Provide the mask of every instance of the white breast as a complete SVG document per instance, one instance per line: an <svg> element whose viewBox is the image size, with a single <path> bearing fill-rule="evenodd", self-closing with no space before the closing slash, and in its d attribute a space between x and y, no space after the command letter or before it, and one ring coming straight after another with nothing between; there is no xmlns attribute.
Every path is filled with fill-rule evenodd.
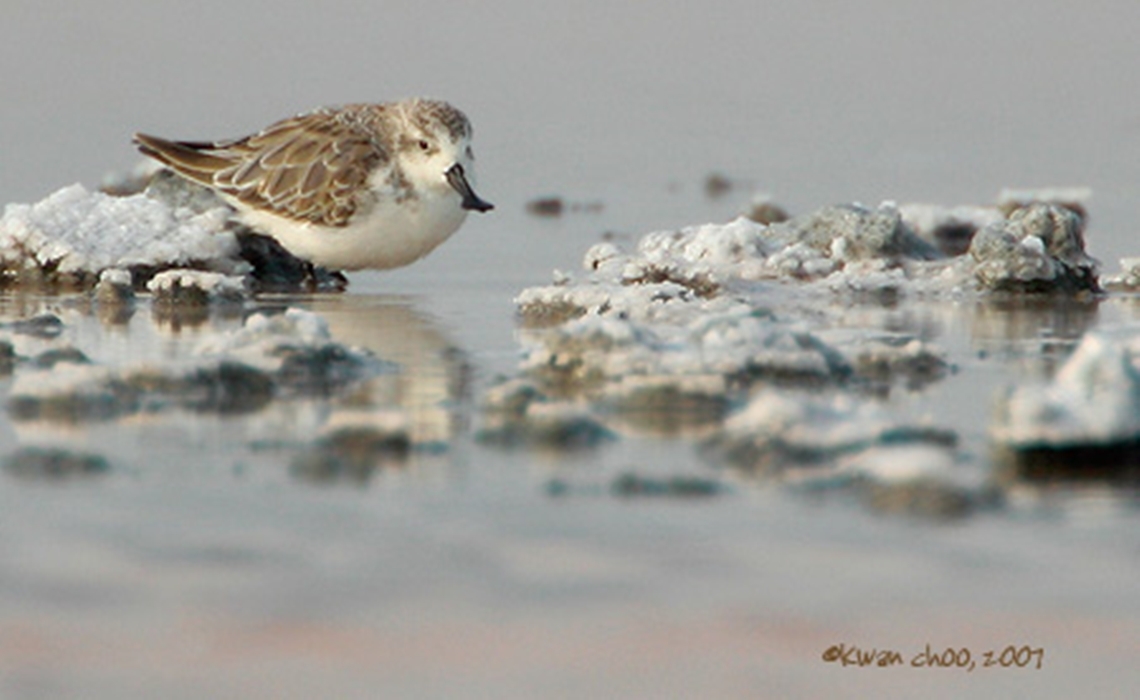
<svg viewBox="0 0 1140 700"><path fill-rule="evenodd" d="M258 231L272 236L294 255L318 265L336 270L387 269L405 266L425 256L453 234L463 222L467 212L461 208L459 196L451 190L428 190L417 198L399 202L389 199L384 200L367 212L356 216L348 226L338 228L298 222L233 201L242 221Z"/></svg>

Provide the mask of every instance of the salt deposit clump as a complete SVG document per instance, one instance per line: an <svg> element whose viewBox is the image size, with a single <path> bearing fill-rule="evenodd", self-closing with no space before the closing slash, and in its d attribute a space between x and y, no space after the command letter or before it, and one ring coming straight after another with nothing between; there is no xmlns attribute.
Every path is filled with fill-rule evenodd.
<svg viewBox="0 0 1140 700"><path fill-rule="evenodd" d="M1088 219L1087 203L1092 197L1092 188L1080 186L1068 187L1016 188L1004 188L999 193L996 204L997 208L1007 216L1018 209L1038 204L1048 204L1062 207L1070 211L1084 222Z"/></svg>
<svg viewBox="0 0 1140 700"><path fill-rule="evenodd" d="M734 281L780 280L801 282L822 279L846 270L860 275L870 270L886 270L910 261L929 261L943 257L933 245L921 239L904 223L897 208L889 204L872 210L854 204L824 208L813 214L766 226L742 217L726 224L707 224L674 231L652 232L642 237L632 254L626 254L611 242L596 245L586 253L583 268L593 273L592 282L609 282L627 286L673 282L698 297L712 298Z"/></svg>
<svg viewBox="0 0 1140 700"><path fill-rule="evenodd" d="M855 204L827 207L807 215L766 226L742 217L726 224L711 224L645 234L630 252L609 241L592 246L583 257L584 276L560 275L555 285L524 290L517 298L521 319L531 325L554 325L598 309L619 309L629 312L667 296L684 300L709 300L724 296L759 299L772 288L758 288L756 282L775 282L794 287L797 293L880 297L885 291L895 295L940 296L999 293L1039 294L1097 293L1097 263L1085 253L1082 216L1059 204L1031 203L1010 209L1007 217L999 207L944 207L885 203L874 209Z"/></svg>
<svg viewBox="0 0 1140 700"><path fill-rule="evenodd" d="M1119 260L1122 270L1118 273L1102 277L1102 283L1105 289L1111 292L1134 292L1140 289L1140 257L1126 257Z"/></svg>
<svg viewBox="0 0 1140 700"><path fill-rule="evenodd" d="M220 207L199 212L188 208L174 208L142 194L119 197L88 191L81 185L71 185L34 204L8 204L0 218L0 270L10 282L59 284L84 288L92 286L103 271L111 268L158 269L173 267L199 267L234 274L244 269L235 238L225 227L228 217L226 210Z"/></svg>
<svg viewBox="0 0 1140 700"><path fill-rule="evenodd" d="M129 306L135 299L133 284L133 276L129 270L118 268L109 268L101 272L93 289L93 295L96 301L103 306L119 308Z"/></svg>
<svg viewBox="0 0 1140 700"><path fill-rule="evenodd" d="M247 289L244 277L204 271L175 269L157 273L147 284L147 290L154 294L154 304L179 305L188 304L202 306L212 303L241 302L247 295ZM101 279L100 285L106 280Z"/></svg>
<svg viewBox="0 0 1140 700"><path fill-rule="evenodd" d="M163 304L199 306L240 293L244 298L255 292L343 291L348 283L342 274L311 266L293 256L273 240L236 223L231 209L211 191L164 172L146 173L114 190L118 193L90 192L80 185L67 186L35 204L7 204L0 220L0 281L1 285L74 290L95 289L96 297L103 303L124 304L156 275L166 272L177 273L152 289ZM243 285L218 285L210 273L245 279ZM124 279L133 286L128 292Z"/></svg>
<svg viewBox="0 0 1140 700"><path fill-rule="evenodd" d="M837 268L849 262L879 259L898 261L905 259L924 260L936 259L941 255L932 245L918 237L903 221L899 210L891 204L884 204L875 210L852 204L824 208L812 214L769 226L764 238L772 242L778 254L796 246L806 248L835 261ZM814 276L804 270L790 270L792 277L809 277Z"/></svg>
<svg viewBox="0 0 1140 700"><path fill-rule="evenodd" d="M1085 253L1082 218L1068 209L1053 204L1035 204L1013 211L1007 219L990 224L976 234L968 251L975 263L975 276L982 289L1000 292L1046 292L1061 293L1098 292L1097 262Z"/></svg>
<svg viewBox="0 0 1140 700"><path fill-rule="evenodd" d="M521 364L522 369L566 377L560 383L571 381L577 383L636 375L760 375L807 380L835 378L850 372L841 356L801 327L776 321L770 313L731 299L696 301L671 285L663 284L658 296L637 308L616 305L594 309L590 314L554 328L522 335L529 352Z"/></svg>

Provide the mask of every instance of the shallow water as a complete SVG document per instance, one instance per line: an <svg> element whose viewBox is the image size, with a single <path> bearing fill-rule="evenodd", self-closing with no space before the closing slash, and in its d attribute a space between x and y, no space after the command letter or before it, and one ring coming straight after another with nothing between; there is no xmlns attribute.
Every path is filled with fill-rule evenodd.
<svg viewBox="0 0 1140 700"><path fill-rule="evenodd" d="M132 161L124 136L135 128L186 136L225 136L315 104L361 99L427 92L455 99L475 121L481 193L498 205L417 266L388 274L358 273L344 296L264 298L261 306L297 305L322 315L339 341L369 348L402 368L382 390L436 449L416 450L405 462L365 473L316 473L294 468L294 458L338 413L326 400L291 400L239 417L168 410L78 426L0 419L0 455L47 443L103 456L108 468L65 478L9 471L0 475L0 695L7 697L786 697L1123 697L1140 682L1134 661L1140 630L1138 504L1135 492L1101 480L1055 483L1014 482L1001 505L951 522L878 513L842 493L810 492L741 477L706 459L691 440L632 427L616 442L582 452L499 449L476 442L479 397L496 376L517 369L513 295L569 268L606 232L627 235L732 217L758 189L797 212L852 199L986 203L1005 185L1092 185L1090 251L1114 270L1116 257L1135 252L1137 96L1123 65L1136 65L1131 3L1081 8L1065 3L960 4L944 11L886 2L840 8L666 5L650 14L627 9L599 24L600 7L549 12L520 2L478 12L420 3L413 9L330 11L304 18L266 6L199 5L184 18L124 2L51 14L19 8L1 30L4 65L21 65L46 35L72 39L4 83L2 201L25 201ZM957 429L972 465L989 463L987 431L996 387L1049 377L1085 331L1136 323L1136 300L1116 295L1100 303L1031 307L962 301L850 306L843 318L849 327L904 330L938 343L958 371L919 392L892 391L892 406ZM82 298L0 296L0 321L56 312L68 336L93 359L118 366L184 357L202 337L237 328L242 317L217 313L201 324L162 318L143 299L126 322L101 320ZM822 661L825 650L839 643L902 652L966 647L975 657L1013 645L1044 649L1043 669L858 669ZM725 488L711 497L616 497L607 486L623 473L703 476ZM527 216L524 202L549 193L604 207L551 220ZM704 176L721 169L741 184L718 200L703 194ZM194 36L207 30L228 49L203 53ZM153 88L174 76L182 90L157 100ZM248 41L268 24L285 43ZM565 498L551 496L552 479L575 487ZM340 38L345 56L327 56L328 37ZM121 49L128 26L135 49Z"/></svg>
<svg viewBox="0 0 1140 700"><path fill-rule="evenodd" d="M447 293L368 294L262 299L264 306L295 305L319 312L341 342L364 346L401 367L388 391L426 441L446 444L370 472L298 471L294 458L338 413L327 400L286 400L249 415L223 417L173 410L77 427L47 422L4 421L3 451L48 444L106 457L109 470L65 477L8 471L0 493L4 540L0 564L4 689L15 698L95 694L235 697L246 694L299 697L315 694L478 695L575 697L603 693L746 696L763 687L809 696L845 683L855 670L823 664L823 651L839 643L919 654L926 644L1000 653L1009 644L1046 649L1042 671L998 668L974 671L860 670L859 691L944 696L1024 692L1060 695L1130 683L1137 614L1135 594L1137 497L1096 479L1067 485L1016 483L1001 507L949 522L875 513L842 494L814 493L733 477L682 438L657 437L636 426L617 443L582 453L497 449L474 441L478 397L495 374L514 368L512 344L481 341L494 332L455 319L482 318L489 299L507 294L500 282ZM1042 377L1086 327L1130 321L1137 310L1125 299L1095 307L1022 309L941 303L851 308L850 326L913 330L944 345L959 372L919 393L896 391L893 403L961 431L963 452L987 461L985 430L992 387L1012 379ZM242 317L222 315L177 328L141 301L128 321L103 322L78 298L5 298L3 307L24 317L49 308L59 314L74 342L94 360L111 363L170 362L188 353L201 337L239 327ZM727 488L715 496L626 498L610 494L609 484L619 474L708 477ZM568 496L556 497L548 487L555 479L574 485Z"/></svg>

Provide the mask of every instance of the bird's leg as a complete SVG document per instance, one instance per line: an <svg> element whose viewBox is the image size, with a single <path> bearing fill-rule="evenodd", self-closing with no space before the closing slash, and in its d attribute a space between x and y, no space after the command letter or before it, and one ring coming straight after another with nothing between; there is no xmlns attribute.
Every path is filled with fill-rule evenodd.
<svg viewBox="0 0 1140 700"><path fill-rule="evenodd" d="M303 260L304 277L301 285L306 292L313 293L317 292L319 284L315 266L311 261Z"/></svg>

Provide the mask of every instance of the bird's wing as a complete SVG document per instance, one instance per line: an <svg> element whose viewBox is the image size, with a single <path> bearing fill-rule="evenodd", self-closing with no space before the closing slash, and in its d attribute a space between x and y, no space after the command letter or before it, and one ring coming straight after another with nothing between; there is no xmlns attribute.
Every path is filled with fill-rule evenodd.
<svg viewBox="0 0 1140 700"><path fill-rule="evenodd" d="M369 188L368 179L373 170L390 159L383 146L357 125L336 119L329 112L314 112L280 121L253 136L224 142L177 142L137 133L134 139L143 153L155 158L181 175L247 204L292 219L328 226L345 226L360 203L360 196Z"/></svg>

